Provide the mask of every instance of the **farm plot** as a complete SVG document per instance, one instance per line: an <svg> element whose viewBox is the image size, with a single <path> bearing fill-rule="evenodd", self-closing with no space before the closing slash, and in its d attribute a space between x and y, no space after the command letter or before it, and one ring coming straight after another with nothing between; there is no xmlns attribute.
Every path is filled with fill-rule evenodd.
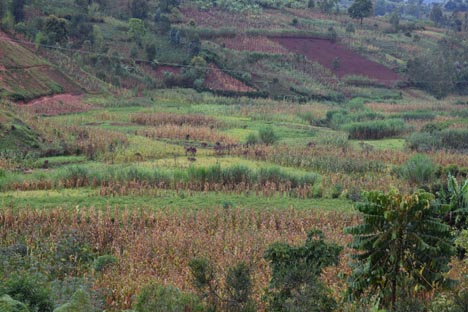
<svg viewBox="0 0 468 312"><path fill-rule="evenodd" d="M346 76L362 76L376 80L380 83L390 86L401 80L401 77L390 69L382 65L367 59L354 52L348 50L343 47L328 40L299 37L277 37L273 39L293 52L304 55L310 60L318 62L323 66L333 71L338 77L342 78Z"/></svg>

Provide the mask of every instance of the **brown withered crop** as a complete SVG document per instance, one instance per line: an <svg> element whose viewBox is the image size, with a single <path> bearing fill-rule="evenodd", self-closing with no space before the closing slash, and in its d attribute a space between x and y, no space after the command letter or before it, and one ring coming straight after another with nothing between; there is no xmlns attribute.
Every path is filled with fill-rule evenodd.
<svg viewBox="0 0 468 312"><path fill-rule="evenodd" d="M188 263L193 257L207 257L213 262L221 277L229 267L243 260L252 268L254 296L261 311L266 311L261 299L270 277L267 263L263 258L264 251L272 242L281 241L300 245L304 240L308 231L314 228L320 228L329 240L344 245L351 239L343 233L343 228L357 223L357 217L351 214L310 210L302 211L287 208L280 210L261 210L239 208L233 209L216 208L203 210L160 210L128 209L122 210L117 207L109 208L105 211L91 208L69 211L63 209L14 211L9 209L0 210L0 245L7 245L21 236L28 246L30 255L41 257L41 253L55 252L52 250L39 250L40 242L48 242L51 246L67 233L74 231L79 232L96 254L111 254L119 260L117 265L95 276L93 285L94 289L105 289L105 303L107 311L119 311L130 308L135 297L139 292L142 286L151 281L174 285L184 290L193 291L191 284ZM337 271L347 272L346 258L344 256L339 267L327 270L323 277L336 295L343 289L344 282L337 277Z"/></svg>

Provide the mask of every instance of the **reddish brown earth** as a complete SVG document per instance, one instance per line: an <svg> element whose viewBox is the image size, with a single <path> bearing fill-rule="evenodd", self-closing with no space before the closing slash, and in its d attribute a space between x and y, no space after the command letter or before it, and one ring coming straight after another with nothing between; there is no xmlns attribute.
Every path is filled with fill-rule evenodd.
<svg viewBox="0 0 468 312"><path fill-rule="evenodd" d="M298 37L277 37L272 39L286 47L292 52L304 55L309 59L316 62L329 69L336 75L341 78L345 76L352 75L364 76L377 81L385 85L390 86L401 80L401 77L390 69L378 63L367 59L362 56L328 40L322 39ZM339 68L336 70L333 69L333 62L335 58L339 58Z"/></svg>
<svg viewBox="0 0 468 312"><path fill-rule="evenodd" d="M20 107L24 110L31 113L39 115L52 116L63 114L84 112L89 110L93 108L92 106L83 102L82 97L78 95L66 94L59 94L53 96L43 97L36 99L25 104L21 104Z"/></svg>
<svg viewBox="0 0 468 312"><path fill-rule="evenodd" d="M225 91L242 92L252 92L256 90L246 85L242 82L236 79L225 73L213 64L210 64L208 70L206 74L205 83L205 87L212 90Z"/></svg>

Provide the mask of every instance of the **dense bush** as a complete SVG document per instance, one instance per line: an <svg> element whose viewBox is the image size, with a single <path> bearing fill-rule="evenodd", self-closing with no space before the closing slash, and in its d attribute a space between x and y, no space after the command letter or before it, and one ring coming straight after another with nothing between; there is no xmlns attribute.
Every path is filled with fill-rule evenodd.
<svg viewBox="0 0 468 312"><path fill-rule="evenodd" d="M221 281L217 280L215 271L212 263L205 258L195 258L188 262L192 277L192 283L201 299L206 303L206 311L246 312L252 312L256 311L255 303L252 298L252 288L251 269L245 263L241 262L232 267L228 268L224 278L224 291L220 290Z"/></svg>
<svg viewBox="0 0 468 312"><path fill-rule="evenodd" d="M388 137L392 137L401 135L408 131L409 127L405 124L403 120L399 119L392 119L388 120L381 120L351 123L343 126L342 129L348 131L350 139L369 140L373 140L380 139Z"/></svg>
<svg viewBox="0 0 468 312"><path fill-rule="evenodd" d="M50 297L50 289L45 285L43 276L35 276L24 273L25 274L13 274L10 276L0 284L0 296L4 295L8 295L12 298L27 305L28 309L32 311L52 312L53 308L53 303Z"/></svg>
<svg viewBox="0 0 468 312"><path fill-rule="evenodd" d="M264 127L259 130L259 140L265 144L269 145L273 144L279 139L272 127Z"/></svg>
<svg viewBox="0 0 468 312"><path fill-rule="evenodd" d="M401 166L400 171L400 175L411 183L421 186L425 184L429 183L434 180L436 169L435 165L429 157L423 154L416 154Z"/></svg>
<svg viewBox="0 0 468 312"><path fill-rule="evenodd" d="M432 130L432 132L426 132L414 133L408 137L406 141L409 148L420 151L434 150L441 149L456 150L463 151L468 150L468 129L445 129L440 132L437 128L431 129L427 129L427 128L423 130Z"/></svg>
<svg viewBox="0 0 468 312"><path fill-rule="evenodd" d="M301 246L291 246L285 243L275 243L268 247L265 253L264 257L269 263L272 270L272 274L267 295L269 300L269 311L315 311L320 312L331 311L335 311L337 307L336 303L325 286L320 282L319 277L323 269L328 266L337 265L339 258L339 254L342 248L334 244L325 243L323 233L319 231L309 231L305 244Z"/></svg>
<svg viewBox="0 0 468 312"><path fill-rule="evenodd" d="M135 306L135 312L150 312L159 311L176 312L180 311L189 312L201 312L205 310L195 295L189 293L185 293L172 286L164 286L151 283L151 284L144 286L137 298Z"/></svg>
<svg viewBox="0 0 468 312"><path fill-rule="evenodd" d="M22 303L16 300L15 300L8 295L2 295L4 296L0 296L0 311L5 312L30 312L25 304Z"/></svg>
<svg viewBox="0 0 468 312"><path fill-rule="evenodd" d="M91 312L95 310L91 304L91 300L90 296L87 292L82 289L78 289L73 295L69 302L55 309L54 312Z"/></svg>

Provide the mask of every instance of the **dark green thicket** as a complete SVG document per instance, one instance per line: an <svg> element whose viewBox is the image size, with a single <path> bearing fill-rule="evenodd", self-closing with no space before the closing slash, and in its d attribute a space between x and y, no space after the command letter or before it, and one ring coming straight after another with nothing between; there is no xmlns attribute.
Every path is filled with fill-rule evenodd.
<svg viewBox="0 0 468 312"><path fill-rule="evenodd" d="M386 138L391 137L400 136L406 133L410 128L405 124L403 120L397 119L390 119L388 120L381 120L371 121L352 123L346 125L342 127L343 130L348 131L350 139L369 140L374 140Z"/></svg>
<svg viewBox="0 0 468 312"><path fill-rule="evenodd" d="M444 149L451 150L464 151L468 150L468 129L444 129L440 131L436 124L432 127L426 127L420 132L411 134L406 140L408 147L414 150L423 151Z"/></svg>
<svg viewBox="0 0 468 312"><path fill-rule="evenodd" d="M224 277L224 290L220 289L220 281L215 277L217 275L211 262L205 258L195 258L190 261L189 265L192 276L192 283L196 290L200 298L204 301L207 311L246 312L252 312L256 311L256 307L252 297L252 288L251 271L248 265L242 262L228 269Z"/></svg>
<svg viewBox="0 0 468 312"><path fill-rule="evenodd" d="M14 273L6 279L1 281L0 286L0 297L3 295L8 295L15 300L25 304L28 308L31 311L52 312L53 308L53 303L50 297L50 290L46 284L43 276L30 275L26 273L18 274Z"/></svg>
<svg viewBox="0 0 468 312"><path fill-rule="evenodd" d="M143 287L136 300L135 307L135 312L149 312L162 311L175 312L179 311L188 312L200 312L205 311L197 297L192 294L183 292L177 288L172 286L164 286L152 283Z"/></svg>
<svg viewBox="0 0 468 312"><path fill-rule="evenodd" d="M320 275L325 267L338 264L341 247L334 244L329 244L325 242L322 232L315 230L308 233L306 242L300 246L294 246L284 243L275 243L269 246L266 251L264 257L269 263L272 270L272 275L267 294L269 305L269 311L315 311L319 312L332 311L336 311L337 305L326 286L320 280Z"/></svg>

